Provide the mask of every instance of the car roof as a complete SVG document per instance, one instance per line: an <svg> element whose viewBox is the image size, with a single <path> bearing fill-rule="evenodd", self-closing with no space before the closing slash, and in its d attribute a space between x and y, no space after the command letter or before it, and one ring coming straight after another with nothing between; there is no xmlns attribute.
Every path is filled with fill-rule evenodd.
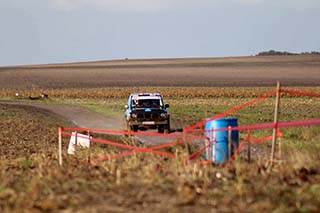
<svg viewBox="0 0 320 213"><path fill-rule="evenodd" d="M158 93L134 93L130 95L133 99L161 99L161 95Z"/></svg>

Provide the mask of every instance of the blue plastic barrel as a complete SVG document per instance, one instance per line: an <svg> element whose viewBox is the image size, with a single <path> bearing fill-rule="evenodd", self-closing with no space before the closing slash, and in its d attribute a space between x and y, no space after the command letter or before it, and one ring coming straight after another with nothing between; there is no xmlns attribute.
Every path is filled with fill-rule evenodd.
<svg viewBox="0 0 320 213"><path fill-rule="evenodd" d="M218 129L230 127L228 126L234 127L238 126L237 118L220 118L222 119L218 119L206 122L205 128L206 132L206 136L208 140L212 143L211 150L211 155L212 161L218 164L222 163L229 158L228 147L228 130L222 131L218 131L220 130ZM236 147L238 147L239 135L238 131L232 131L231 137L232 139L232 152L235 151ZM208 160L209 156L209 149L207 149L206 154L206 160ZM214 145L214 136L216 139L216 145Z"/></svg>

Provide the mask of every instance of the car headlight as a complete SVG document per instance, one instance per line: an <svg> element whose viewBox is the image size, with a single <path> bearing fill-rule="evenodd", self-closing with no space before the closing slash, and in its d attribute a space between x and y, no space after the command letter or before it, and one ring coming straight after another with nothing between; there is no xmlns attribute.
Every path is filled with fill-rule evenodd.
<svg viewBox="0 0 320 213"><path fill-rule="evenodd" d="M161 113L160 116L162 118L167 118L167 113Z"/></svg>
<svg viewBox="0 0 320 213"><path fill-rule="evenodd" d="M132 112L131 117L135 119L136 117L137 119L137 114L135 113L133 113Z"/></svg>

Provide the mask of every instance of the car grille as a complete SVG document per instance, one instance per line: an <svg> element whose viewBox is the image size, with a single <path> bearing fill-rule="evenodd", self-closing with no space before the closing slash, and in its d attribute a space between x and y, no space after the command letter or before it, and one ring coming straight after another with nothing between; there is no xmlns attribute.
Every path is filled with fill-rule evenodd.
<svg viewBox="0 0 320 213"><path fill-rule="evenodd" d="M149 120L154 120L159 119L159 113L153 112L145 112L143 113L138 113L137 116L138 119Z"/></svg>

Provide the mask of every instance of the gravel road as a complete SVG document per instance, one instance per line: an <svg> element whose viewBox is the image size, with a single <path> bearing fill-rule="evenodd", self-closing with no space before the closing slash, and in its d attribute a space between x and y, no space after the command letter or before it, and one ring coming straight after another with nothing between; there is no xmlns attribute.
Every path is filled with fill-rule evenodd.
<svg viewBox="0 0 320 213"><path fill-rule="evenodd" d="M89 110L85 108L79 106L65 105L47 104L35 103L13 102L0 102L0 104L22 106L28 106L46 110L50 112L58 115L73 123L76 126L82 128L102 129L111 130L124 130L123 120L121 116L106 116ZM153 145L171 142L173 139L162 137L138 136L136 137L140 143L148 145Z"/></svg>
<svg viewBox="0 0 320 213"><path fill-rule="evenodd" d="M33 103L11 102L0 102L0 104L13 105L27 106L34 107L47 110L64 118L76 125L77 127L86 128L99 129L122 130L122 122L121 117L111 116L107 117L98 113L89 110L79 106L49 104Z"/></svg>

